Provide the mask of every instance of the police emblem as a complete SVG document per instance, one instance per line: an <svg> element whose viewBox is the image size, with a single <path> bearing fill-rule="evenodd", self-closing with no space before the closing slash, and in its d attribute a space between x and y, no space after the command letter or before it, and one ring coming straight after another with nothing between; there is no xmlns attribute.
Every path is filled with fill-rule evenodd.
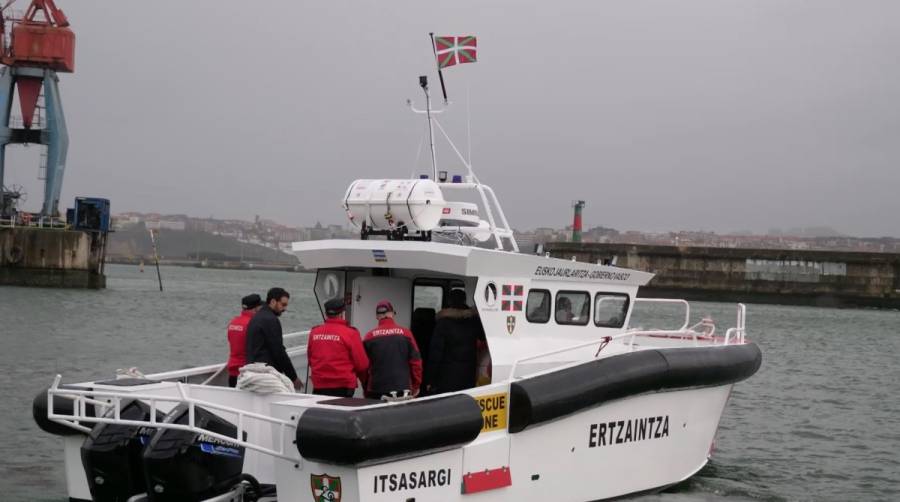
<svg viewBox="0 0 900 502"><path fill-rule="evenodd" d="M512 315L508 315L506 320L507 322L507 328L508 332L510 335L514 333L516 322L516 317Z"/></svg>
<svg viewBox="0 0 900 502"><path fill-rule="evenodd" d="M311 488L314 502L340 502L341 498L341 482L340 477L333 477L326 474L318 475L312 475L310 476L311 482Z"/></svg>

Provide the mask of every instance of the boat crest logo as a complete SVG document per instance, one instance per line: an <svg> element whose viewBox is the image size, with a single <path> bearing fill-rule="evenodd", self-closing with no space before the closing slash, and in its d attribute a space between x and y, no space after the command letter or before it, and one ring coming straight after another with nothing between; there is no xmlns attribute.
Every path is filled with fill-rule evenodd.
<svg viewBox="0 0 900 502"><path fill-rule="evenodd" d="M341 498L341 481L340 477L336 477L325 474L319 475L311 474L310 478L311 482L311 488L314 502L340 502Z"/></svg>
<svg viewBox="0 0 900 502"><path fill-rule="evenodd" d="M512 315L508 315L506 319L506 323L508 334L512 335L515 329L516 323L516 317Z"/></svg>

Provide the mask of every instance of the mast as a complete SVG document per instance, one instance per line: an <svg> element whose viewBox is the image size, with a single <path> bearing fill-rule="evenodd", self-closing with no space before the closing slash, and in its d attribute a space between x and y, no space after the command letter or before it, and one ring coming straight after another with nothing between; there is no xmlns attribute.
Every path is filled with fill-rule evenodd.
<svg viewBox="0 0 900 502"><path fill-rule="evenodd" d="M426 107L423 111L414 107L412 100L407 100L407 104L413 113L425 114L428 122L429 144L431 151L433 174L433 179L444 191L455 190L474 190L480 198L486 215L491 235L495 241L497 249L502 251L505 247L502 239L507 239L513 251L518 253L519 249L511 228L495 194L489 186L482 184L473 171L470 161L464 157L442 126L435 115L442 113L447 109L432 110L431 105L427 76L419 76L419 84L425 93L426 101ZM435 132L435 125L445 139L450 148L457 156L465 168L467 173L465 183L460 176L454 176L453 182L448 182L445 171L438 171L436 159L434 136ZM494 209L498 212L499 220L494 216Z"/></svg>
<svg viewBox="0 0 900 502"><path fill-rule="evenodd" d="M430 97L427 76L419 76L419 83L423 90L426 98L426 111L429 134L429 140L433 171L432 180L438 180L438 174L436 162L436 157L434 141L433 121L430 104Z"/></svg>

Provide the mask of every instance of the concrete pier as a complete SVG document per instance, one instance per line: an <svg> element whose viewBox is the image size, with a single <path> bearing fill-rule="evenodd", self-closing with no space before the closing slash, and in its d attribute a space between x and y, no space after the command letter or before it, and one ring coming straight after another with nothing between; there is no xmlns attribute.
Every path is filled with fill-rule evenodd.
<svg viewBox="0 0 900 502"><path fill-rule="evenodd" d="M613 263L617 266L651 272L657 274L647 287L641 289L641 297L678 297L697 300L833 306L865 306L885 308L900 308L900 254L799 250L747 249L704 247L688 247L585 243L548 243L544 249L555 257L595 263Z"/></svg>
<svg viewBox="0 0 900 502"><path fill-rule="evenodd" d="M103 271L106 242L106 233L32 227L0 227L0 285L32 286L37 287L105 288L105 276Z"/></svg>

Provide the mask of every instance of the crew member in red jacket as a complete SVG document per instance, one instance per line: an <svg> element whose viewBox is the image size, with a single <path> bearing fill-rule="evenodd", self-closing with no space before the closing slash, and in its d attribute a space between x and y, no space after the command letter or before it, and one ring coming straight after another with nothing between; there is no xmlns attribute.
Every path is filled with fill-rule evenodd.
<svg viewBox="0 0 900 502"><path fill-rule="evenodd" d="M414 336L410 330L397 324L394 320L394 309L390 301L380 301L376 307L377 327L367 333L362 342L371 363L366 391L366 397L377 399L395 392L397 396L402 396L407 389L413 397L418 395L422 379L422 360Z"/></svg>
<svg viewBox="0 0 900 502"><path fill-rule="evenodd" d="M310 372L315 394L343 397L352 397L357 386L357 379L364 383L369 365L369 361L362 344L360 332L349 325L343 317L345 306L343 299L335 298L324 303L326 318L324 323L313 328L309 333L307 353Z"/></svg>
<svg viewBox="0 0 900 502"><path fill-rule="evenodd" d="M246 341L247 327L251 319L261 307L262 303L261 298L258 294L252 294L242 298L242 312L231 320L227 329L227 337L230 348L230 353L227 365L227 369L229 377L228 382L230 387L235 387L237 379L239 375L239 369L246 364Z"/></svg>

